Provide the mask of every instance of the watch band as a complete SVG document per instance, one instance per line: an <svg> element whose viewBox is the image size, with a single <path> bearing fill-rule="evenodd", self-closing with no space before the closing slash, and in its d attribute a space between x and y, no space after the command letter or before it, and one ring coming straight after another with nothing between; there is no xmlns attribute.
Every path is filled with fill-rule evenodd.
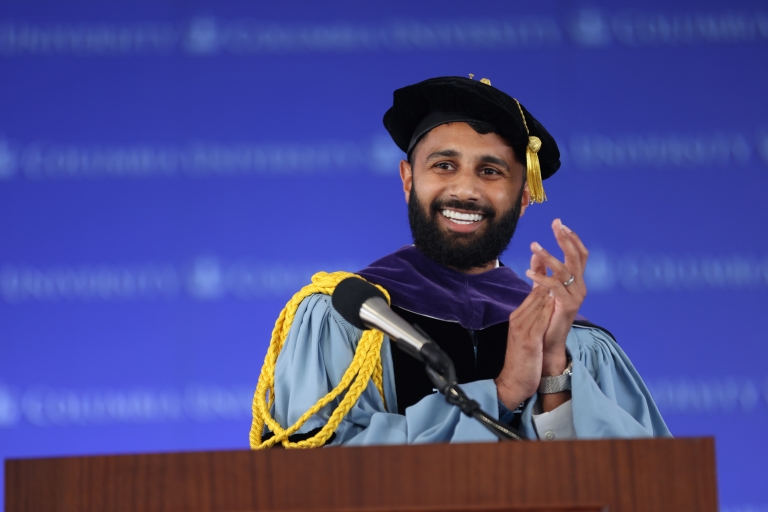
<svg viewBox="0 0 768 512"><path fill-rule="evenodd" d="M538 390L539 393L546 394L557 393L571 389L572 361L569 360L568 365L562 374L557 376L552 376L542 377L540 383Z"/></svg>

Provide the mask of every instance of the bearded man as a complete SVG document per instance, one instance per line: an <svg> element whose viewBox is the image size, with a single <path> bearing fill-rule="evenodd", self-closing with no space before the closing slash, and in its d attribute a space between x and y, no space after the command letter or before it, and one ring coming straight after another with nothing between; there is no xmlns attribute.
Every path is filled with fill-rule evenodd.
<svg viewBox="0 0 768 512"><path fill-rule="evenodd" d="M552 223L553 235L565 258L561 262L538 243L531 243L530 285L497 259L510 243L518 221L532 202L545 200L542 183L560 168L559 152L552 136L518 101L483 80L469 78L437 77L397 90L393 105L384 116L385 128L407 156L399 165L414 244L376 261L356 275L387 291L394 311L429 335L454 361L459 384L485 409L533 438L546 439L669 436L669 432L642 379L609 333L577 315L587 292L583 276L589 253L575 232L557 219ZM317 275L315 284L296 296L279 318L256 393L250 446L261 449L279 443L287 447L444 442L494 441L496 437L437 394L421 363L391 346L388 339L379 335L379 345L343 319L333 308L329 294L335 275Z"/></svg>

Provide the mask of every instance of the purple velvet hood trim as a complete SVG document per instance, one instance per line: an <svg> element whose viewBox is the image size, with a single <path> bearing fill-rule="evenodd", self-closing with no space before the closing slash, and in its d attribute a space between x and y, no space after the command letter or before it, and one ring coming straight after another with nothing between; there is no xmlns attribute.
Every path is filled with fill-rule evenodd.
<svg viewBox="0 0 768 512"><path fill-rule="evenodd" d="M378 260L357 274L369 281L385 288L390 294L392 304L408 311L446 321L456 322L466 329L479 330L508 320L510 313L518 307L531 291L532 286L519 277L508 267L500 267L480 274L472 275L462 273L432 261L414 246L405 246L397 251Z"/></svg>

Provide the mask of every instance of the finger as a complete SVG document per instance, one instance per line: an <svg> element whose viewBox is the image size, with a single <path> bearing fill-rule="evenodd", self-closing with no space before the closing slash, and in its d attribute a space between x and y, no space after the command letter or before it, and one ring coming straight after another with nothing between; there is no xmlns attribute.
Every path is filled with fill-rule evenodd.
<svg viewBox="0 0 768 512"><path fill-rule="evenodd" d="M548 268L552 270L554 276L564 282L569 279L572 275L576 275L566 265L553 256L537 242L533 242L531 245L531 249L541 260L546 266ZM542 274L546 275L546 271Z"/></svg>
<svg viewBox="0 0 768 512"><path fill-rule="evenodd" d="M536 316L536 321L531 326L530 331L530 337L537 340L543 338L549 328L554 311L555 302L552 297L547 296Z"/></svg>
<svg viewBox="0 0 768 512"><path fill-rule="evenodd" d="M586 262L588 258L589 252L583 243L578 235L572 230L568 227L564 225L561 220L560 224L562 231L566 232L569 240L573 243L580 255L582 263L582 269L586 266Z"/></svg>
<svg viewBox="0 0 768 512"><path fill-rule="evenodd" d="M532 308L518 326L518 331L524 334L527 341L534 342L543 336L549 324L553 312L554 300L545 287L540 287L541 294L537 299Z"/></svg>
<svg viewBox="0 0 768 512"><path fill-rule="evenodd" d="M564 254L564 263L575 275L579 275L583 274L585 263L584 259L571 234L574 233L562 223L561 219L555 219L552 224L552 229L557 242Z"/></svg>
<svg viewBox="0 0 768 512"><path fill-rule="evenodd" d="M549 292L547 289L533 289L531 292L516 310L512 312L511 316L522 317L527 315L538 307L541 302L546 298Z"/></svg>
<svg viewBox="0 0 768 512"><path fill-rule="evenodd" d="M535 320L536 315L548 298L549 292L546 288L538 288L533 290L518 308L510 314L510 326L514 325L524 331L528 330L530 326Z"/></svg>
<svg viewBox="0 0 768 512"><path fill-rule="evenodd" d="M546 265L540 257L534 252L531 257L530 268L534 273L546 275L547 271ZM537 287L539 285L534 281L533 288Z"/></svg>
<svg viewBox="0 0 768 512"><path fill-rule="evenodd" d="M583 278L587 263L589 252L576 233L569 228L558 218L560 228L562 232L566 233L568 240L578 255L578 263L570 264L577 259L569 260L570 256L566 252L566 266L570 269L575 271L574 275L575 277L574 286L569 286L569 288L580 289L580 296L583 298L586 294L586 285Z"/></svg>
<svg viewBox="0 0 768 512"><path fill-rule="evenodd" d="M554 296L560 300L567 306L578 304L583 298L585 294L582 287L578 287L575 282L566 287L556 276L548 276L540 274L529 274L528 277L541 287L547 288Z"/></svg>

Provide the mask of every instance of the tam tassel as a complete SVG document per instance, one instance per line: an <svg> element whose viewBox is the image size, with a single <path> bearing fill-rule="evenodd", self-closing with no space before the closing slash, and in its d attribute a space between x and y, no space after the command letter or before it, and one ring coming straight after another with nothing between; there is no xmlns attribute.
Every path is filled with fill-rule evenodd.
<svg viewBox="0 0 768 512"><path fill-rule="evenodd" d="M526 151L527 175L527 180L532 201L534 202L541 203L547 199L544 191L538 154L541 147L541 142L539 138L534 136L529 136L529 142Z"/></svg>
<svg viewBox="0 0 768 512"><path fill-rule="evenodd" d="M541 203L547 200L544 190L538 153L542 145L541 140L535 136L531 136L522 108L519 102L515 99L521 114L524 125L529 136L529 141L526 150L527 180L532 201L535 203Z"/></svg>

